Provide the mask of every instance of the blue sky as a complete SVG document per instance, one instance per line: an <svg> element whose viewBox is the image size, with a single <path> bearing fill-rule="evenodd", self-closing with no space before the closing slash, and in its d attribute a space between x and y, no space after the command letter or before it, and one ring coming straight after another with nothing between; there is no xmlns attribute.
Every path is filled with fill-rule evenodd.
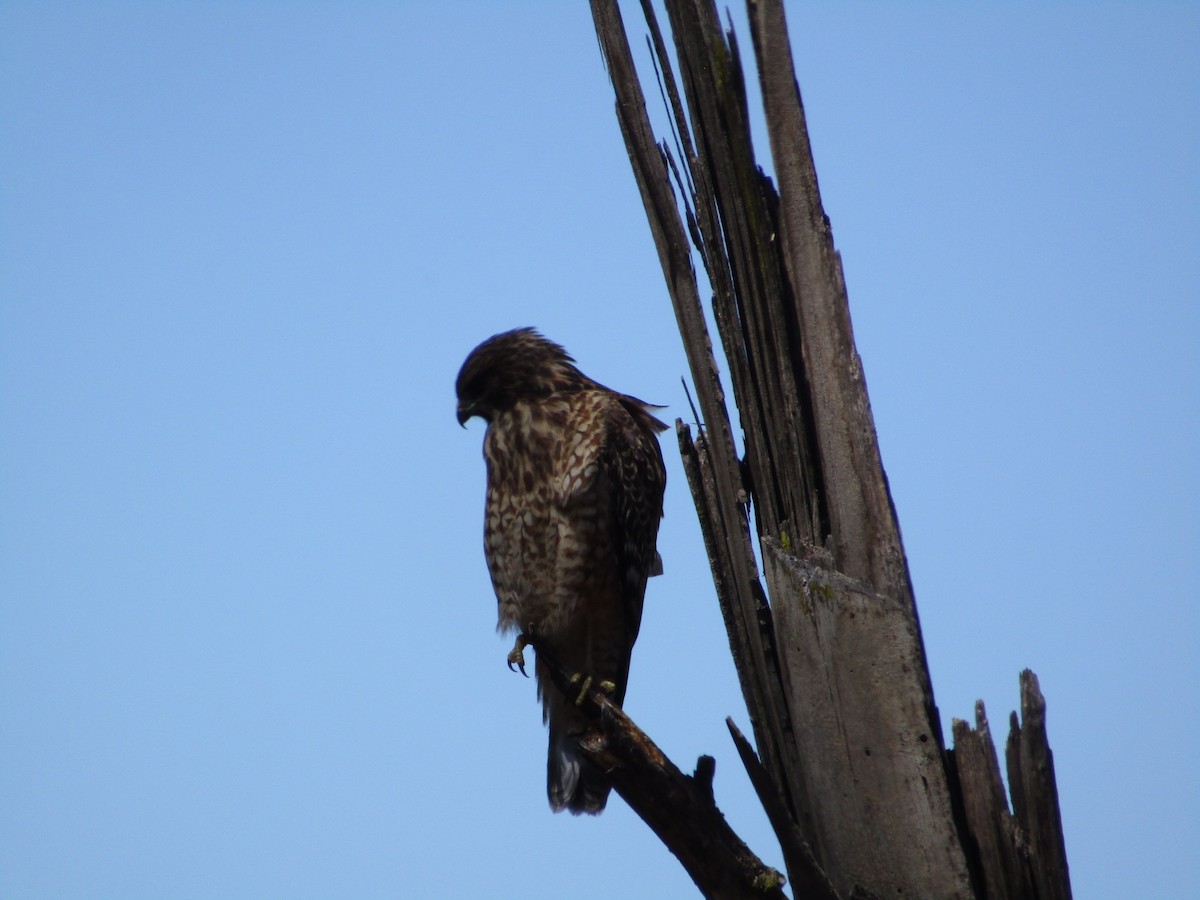
<svg viewBox="0 0 1200 900"><path fill-rule="evenodd" d="M545 739L532 683L508 673L481 549L482 427L454 422L453 378L467 351L492 332L531 323L567 346L590 376L686 415L683 356L584 3L7 3L0 7L0 749L0 892L5 898L694 896L684 872L618 799L598 820L550 815L544 796ZM1017 672L1033 667L1045 691L1076 897L1199 896L1198 663L1200 239L1200 12L1195 4L816 4L787 7L824 199L844 261L858 343L915 584L937 700L946 725L983 698L998 731L1018 699ZM728 714L749 731L677 453L668 434L669 496L660 542L667 574L651 584L626 707L682 768L715 754L717 799L736 829L770 863L780 857L722 725ZM635 45L644 30L626 10Z"/></svg>

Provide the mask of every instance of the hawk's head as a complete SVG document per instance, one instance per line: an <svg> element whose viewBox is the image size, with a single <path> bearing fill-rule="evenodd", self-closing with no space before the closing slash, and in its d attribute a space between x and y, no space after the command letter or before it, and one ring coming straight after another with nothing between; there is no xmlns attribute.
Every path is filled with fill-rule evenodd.
<svg viewBox="0 0 1200 900"><path fill-rule="evenodd" d="M542 398L556 392L587 387L592 383L573 365L574 361L561 346L543 337L534 328L526 327L498 334L486 340L472 351L462 366L456 381L457 405L457 419L462 426L473 416L479 416L490 423L495 414L511 409L517 402Z"/></svg>

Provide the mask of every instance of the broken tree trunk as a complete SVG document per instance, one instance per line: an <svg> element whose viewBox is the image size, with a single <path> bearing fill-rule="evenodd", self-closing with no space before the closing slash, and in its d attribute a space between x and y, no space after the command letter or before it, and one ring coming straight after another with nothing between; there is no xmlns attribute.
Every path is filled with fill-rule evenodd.
<svg viewBox="0 0 1200 900"><path fill-rule="evenodd" d="M989 738L977 740L970 765L952 761L944 746L897 520L883 470L860 361L855 348L841 266L821 203L780 0L750 0L748 8L779 192L755 162L738 45L732 31L724 34L712 0L666 0L678 69L673 65L649 0L641 0L662 92L670 110L675 150L653 136L616 0L590 0L599 40L617 96L616 111L673 301L704 421L696 439L682 423L676 425L762 766L739 744L779 838L797 897L815 870L842 896L953 898L1009 896L1070 897L1042 707L1022 707L1041 724L1009 746L1021 777L1016 820L996 798L998 768ZM693 245L711 284L713 317L724 349L744 437L745 458L739 459L692 263ZM763 590L753 546L751 511L770 593ZM1018 881L1019 869L1040 866L1047 871ZM964 800L960 789L968 785L983 798Z"/></svg>

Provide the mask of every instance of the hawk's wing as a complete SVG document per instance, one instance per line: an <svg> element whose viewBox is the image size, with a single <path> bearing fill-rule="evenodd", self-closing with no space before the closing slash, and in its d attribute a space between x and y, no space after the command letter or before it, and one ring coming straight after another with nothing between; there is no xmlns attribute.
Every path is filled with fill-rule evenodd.
<svg viewBox="0 0 1200 900"><path fill-rule="evenodd" d="M656 434L667 427L647 411L645 403L624 395L615 395L618 402L611 407L605 423L607 433L598 458L613 493L611 507L620 585L627 627L628 645L631 649L639 631L647 579L653 574L661 574L661 563L656 550L656 539L663 508L666 473L660 446Z"/></svg>

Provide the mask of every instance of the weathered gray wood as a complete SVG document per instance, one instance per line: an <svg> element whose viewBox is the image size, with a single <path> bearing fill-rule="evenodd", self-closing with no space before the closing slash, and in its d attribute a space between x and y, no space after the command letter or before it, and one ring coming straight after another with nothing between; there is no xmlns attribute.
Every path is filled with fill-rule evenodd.
<svg viewBox="0 0 1200 900"><path fill-rule="evenodd" d="M617 97L617 113L684 341L703 419L694 442L690 430L677 422L679 441L761 761L737 744L783 847L794 887L817 896L956 898L1014 896L1043 880L1029 868L1043 864L1069 896L1052 765L1034 690L1022 694L1027 726L1010 734L1008 754L1015 818L1003 802L990 735L965 729L957 768L945 751L900 532L882 465L860 360L855 349L842 268L821 203L780 0L747 0L779 193L755 162L739 51L733 33L724 34L713 0L665 0L676 61L669 56L650 1L641 0L674 128L676 153L654 140L616 0L591 0L598 37ZM704 267L746 449L740 461L688 248L690 239ZM763 550L768 592L763 589L752 544L751 515ZM1025 832L1040 849L1032 856L1021 848ZM968 784L969 803L957 793Z"/></svg>
<svg viewBox="0 0 1200 900"><path fill-rule="evenodd" d="M1026 668L1021 674L1021 715L1019 721L1015 711L1010 718L1010 731L1006 751L1009 779L1017 821L1027 838L1038 900L1071 900L1071 891L1052 753L1049 746L1045 719L1046 703L1035 674Z"/></svg>
<svg viewBox="0 0 1200 900"><path fill-rule="evenodd" d="M979 700L976 704L976 724L974 729L964 720L953 721L954 748L953 755L967 829L975 847L979 870L978 876L985 888L987 898L1036 898L1027 845L1020 829L1009 810L995 747L983 703Z"/></svg>
<svg viewBox="0 0 1200 900"><path fill-rule="evenodd" d="M695 151L688 158L689 181L695 185L690 200L699 224L699 251L713 290L713 313L728 362L746 449L745 462L754 495L759 531L775 532L784 524L802 539L820 546L828 532L822 492L818 488L817 450L806 393L796 383L804 377L788 349L795 346L795 328L774 313L791 308L790 289L779 255L776 218L777 196L754 160L741 64L732 34L727 44L712 2L667 3L690 119L676 119L676 130L683 134L693 131ZM659 66L667 71L671 62L662 55Z"/></svg>
<svg viewBox="0 0 1200 900"><path fill-rule="evenodd" d="M844 575L794 557L766 536L762 543L766 571L790 693L791 713L803 725L795 734L818 827L814 836L816 856L839 890L848 894L856 883L881 896L969 897L973 895L944 777L942 749L925 716L925 694L911 674L915 625L902 601L882 595Z"/></svg>
<svg viewBox="0 0 1200 900"><path fill-rule="evenodd" d="M833 557L839 571L911 605L912 593L897 522L882 465L861 362L856 351L841 264L821 202L802 104L795 77L782 0L749 0L752 36L759 61L760 84L780 196L778 226L784 268L796 308L776 313L780 325L794 321L809 393L822 474L820 481L828 511Z"/></svg>
<svg viewBox="0 0 1200 900"><path fill-rule="evenodd" d="M717 578L719 596L735 660L739 658L738 675L747 701L759 753L776 779L795 771L794 750L780 675L772 647L771 624L751 542L745 489L722 384L704 316L688 243L690 237L681 219L666 164L666 149L654 140L620 12L614 0L590 0L601 50L616 94L616 112L664 272L704 418L704 438L692 452L684 448L685 462L691 457L708 487L697 499L698 514L710 521L708 549ZM705 203L699 228L710 231L718 220L710 200ZM790 806L800 786L783 794ZM705 178L702 170L695 170L692 177ZM694 490L702 480L692 480Z"/></svg>
<svg viewBox="0 0 1200 900"><path fill-rule="evenodd" d="M976 728L958 719L953 722L955 745L953 757L966 824L987 896L1035 900L1069 900L1071 892L1052 757L1046 737L1045 703L1035 675L1027 669L1021 673L1021 715L1011 714L1006 756L1013 811L1009 812L995 747L982 700L976 703Z"/></svg>
<svg viewBox="0 0 1200 900"><path fill-rule="evenodd" d="M761 624L766 609L753 584L739 618L758 617L767 650L779 642L820 659L843 693L831 695L786 658L789 651L741 654L739 672L751 667L743 685L768 685L785 668L786 712L767 719L790 733L793 751L763 754L798 826L838 888L847 893L857 884L885 895L897 887L925 896L968 896L970 884L950 809L939 731L899 537L882 472L860 366L853 347L844 287L826 227L815 243L806 230L820 209L811 157L798 152L792 166L797 197L778 198L755 164L736 42L722 34L713 3L667 3L689 119L676 121L686 156L701 253L714 289L714 316L724 344L745 436L746 459L760 536L792 545L810 560L826 560L831 547L835 566L888 593L894 626L824 635L823 656L805 645L820 639L802 618L788 613L799 601L768 576L774 612L771 630ZM844 739L828 709L832 695L849 704L865 732L880 733L881 755L910 768L868 780L841 750ZM795 110L788 110L773 81L765 85L775 99L766 112L778 146L804 127L788 56L761 64L784 68ZM905 695L903 705L854 674L891 664L891 689ZM780 57L779 41L761 36L782 22L760 7L756 44ZM893 747L918 734L925 735L925 752L891 753ZM864 826L863 811L896 811ZM814 373L810 352L830 371ZM718 535L730 520L712 515ZM782 233L790 211L793 236ZM670 60L660 55L660 69L670 72Z"/></svg>

